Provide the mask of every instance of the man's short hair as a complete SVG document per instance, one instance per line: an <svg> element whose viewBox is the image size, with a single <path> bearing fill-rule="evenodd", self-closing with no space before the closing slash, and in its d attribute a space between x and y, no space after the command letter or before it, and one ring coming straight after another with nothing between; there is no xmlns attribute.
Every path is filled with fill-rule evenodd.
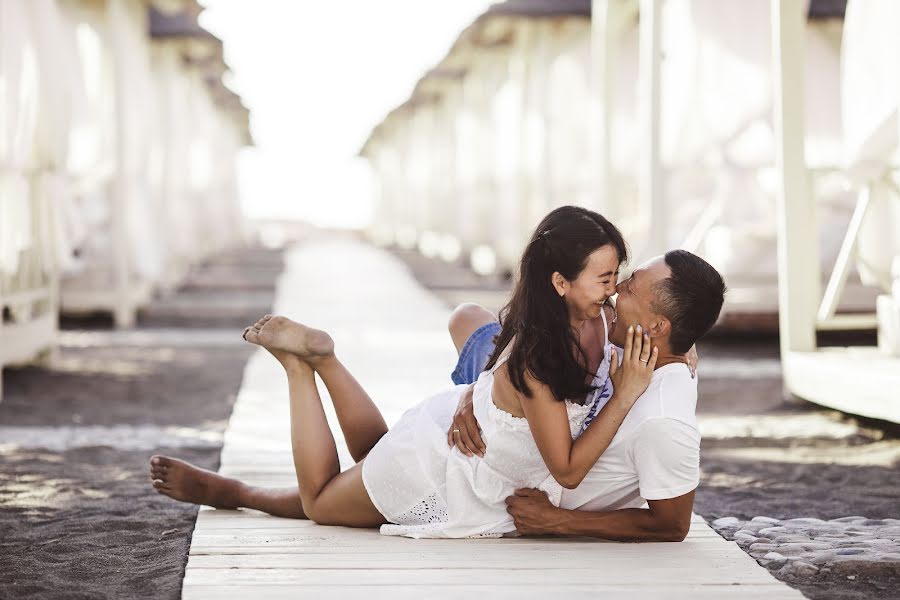
<svg viewBox="0 0 900 600"><path fill-rule="evenodd" d="M664 259L671 272L669 277L656 283L654 287L654 298L651 303L652 309L657 313L667 317L671 325L670 345L675 354L684 354L713 327L717 320L724 301L726 287L723 278L711 265L701 258L685 250L674 250L666 253Z"/></svg>

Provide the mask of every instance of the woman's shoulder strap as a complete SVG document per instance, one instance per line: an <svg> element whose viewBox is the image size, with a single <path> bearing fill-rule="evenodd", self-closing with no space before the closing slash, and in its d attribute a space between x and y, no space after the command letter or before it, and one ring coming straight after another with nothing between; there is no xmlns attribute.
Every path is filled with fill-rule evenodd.
<svg viewBox="0 0 900 600"><path fill-rule="evenodd" d="M602 306L601 311L601 316L603 321L604 331L604 347L610 343L609 338L609 325L608 320L606 314L608 305L611 309L612 306L607 303Z"/></svg>

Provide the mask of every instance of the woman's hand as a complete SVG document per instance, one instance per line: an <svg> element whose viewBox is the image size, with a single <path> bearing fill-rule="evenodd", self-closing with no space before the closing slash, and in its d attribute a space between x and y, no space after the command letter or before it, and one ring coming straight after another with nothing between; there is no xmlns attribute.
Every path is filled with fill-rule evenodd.
<svg viewBox="0 0 900 600"><path fill-rule="evenodd" d="M691 373L691 377L695 378L697 370L698 359L699 361L697 350L695 344L686 354L685 356L687 364Z"/></svg>
<svg viewBox="0 0 900 600"><path fill-rule="evenodd" d="M613 348L610 363L610 375L614 388L614 398L632 405L648 387L658 356L658 348L651 345L649 336L643 332L639 324L637 328L630 326L625 337L625 344L622 363L619 365L617 349Z"/></svg>
<svg viewBox="0 0 900 600"><path fill-rule="evenodd" d="M462 453L470 457L476 454L483 458L486 447L480 435L478 423L474 416L473 401L474 384L471 384L461 398L453 418L448 435L448 445L453 447L454 443Z"/></svg>

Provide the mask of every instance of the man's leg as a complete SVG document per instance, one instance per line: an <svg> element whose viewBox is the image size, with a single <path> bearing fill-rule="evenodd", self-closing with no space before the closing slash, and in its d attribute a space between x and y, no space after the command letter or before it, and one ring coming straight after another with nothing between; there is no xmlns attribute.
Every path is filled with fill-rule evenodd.
<svg viewBox="0 0 900 600"><path fill-rule="evenodd" d="M458 354L461 353L466 343L474 332L485 325L492 323L497 322L497 317L491 312L477 304L471 303L465 303L456 307L451 314L448 324L448 329Z"/></svg>
<svg viewBox="0 0 900 600"><path fill-rule="evenodd" d="M464 304L457 307L451 315L448 326L451 337L459 355L457 363L451 375L451 379L454 384L470 384L475 382L483 370L495 348L494 340L500 331L500 324L494 315L479 305L473 304Z"/></svg>

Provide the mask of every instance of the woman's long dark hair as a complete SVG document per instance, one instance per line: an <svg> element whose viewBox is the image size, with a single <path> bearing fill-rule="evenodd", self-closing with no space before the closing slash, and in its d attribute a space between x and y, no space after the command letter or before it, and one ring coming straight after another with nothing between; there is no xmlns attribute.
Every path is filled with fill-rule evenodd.
<svg viewBox="0 0 900 600"><path fill-rule="evenodd" d="M551 277L555 271L570 281L576 279L586 265L590 255L603 246L611 244L617 252L620 264L627 260L627 250L623 237L616 227L598 213L580 207L564 206L549 213L536 228L521 258L519 275L510 301L500 312L501 331L495 342L495 348L485 368L492 369L505 348L514 340L507 364L512 385L519 392L530 398L532 393L524 378L526 372L548 386L558 400L581 399L594 388L586 381L588 359L571 326L567 306L552 284Z"/></svg>

